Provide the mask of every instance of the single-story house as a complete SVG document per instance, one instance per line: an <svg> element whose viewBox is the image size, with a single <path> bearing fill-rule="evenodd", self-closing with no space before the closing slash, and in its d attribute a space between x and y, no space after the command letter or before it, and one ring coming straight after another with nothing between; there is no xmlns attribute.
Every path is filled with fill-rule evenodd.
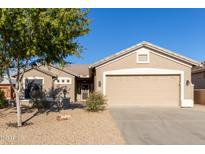
<svg viewBox="0 0 205 154"><path fill-rule="evenodd" d="M34 83L38 85L47 95L50 95L54 90L59 91L59 92L58 96L65 97L69 98L71 102L80 101L84 101L88 97L89 93L93 88L93 82L89 68L89 65L71 64L69 64L61 68L57 66L50 65L48 66L42 65L31 68L25 71L23 78L24 100L29 100L30 98L30 90L31 92L30 86L29 88L30 83ZM65 89L65 94L64 92Z"/></svg>
<svg viewBox="0 0 205 154"><path fill-rule="evenodd" d="M98 91L102 93L107 97L108 105L132 105L155 106L170 106L193 107L193 91L194 87L191 80L191 68L200 65L200 63L196 61L147 42L142 42L138 44L117 53L90 65L67 64L63 69L56 66L47 66L41 65L37 67L29 69L25 72L23 83L25 90L24 99L29 99L29 91L28 87L29 83L34 82L42 87L42 89L48 92L56 88L62 88L66 89L66 92L61 94L70 98L70 102L83 101L89 96L90 91Z"/></svg>
<svg viewBox="0 0 205 154"><path fill-rule="evenodd" d="M194 87L194 102L197 104L205 104L205 65L204 61L201 65L201 67L194 67L192 70L192 81L195 86Z"/></svg>

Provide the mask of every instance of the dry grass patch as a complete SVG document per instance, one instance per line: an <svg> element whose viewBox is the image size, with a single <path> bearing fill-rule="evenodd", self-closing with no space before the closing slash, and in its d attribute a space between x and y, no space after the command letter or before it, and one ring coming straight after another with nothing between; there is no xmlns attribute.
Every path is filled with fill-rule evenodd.
<svg viewBox="0 0 205 154"><path fill-rule="evenodd" d="M64 110L60 112L62 114L72 115L70 119L59 121L55 118L60 114L57 112L54 112L39 114L29 121L30 124L20 128L11 127L7 124L12 124L16 122L16 114L14 109L10 109L8 110L0 110L0 127L0 144L124 144L124 141L119 130L118 129L109 112L106 110L102 112L92 113L86 111L82 109ZM23 120L27 119L33 115L37 111L33 108L32 112L28 113L27 112L23 114Z"/></svg>

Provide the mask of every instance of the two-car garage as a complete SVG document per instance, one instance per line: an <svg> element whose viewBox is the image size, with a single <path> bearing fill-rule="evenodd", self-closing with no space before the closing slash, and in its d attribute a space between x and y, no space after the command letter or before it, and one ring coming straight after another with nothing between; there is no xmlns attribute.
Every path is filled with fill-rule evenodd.
<svg viewBox="0 0 205 154"><path fill-rule="evenodd" d="M138 44L99 61L92 65L94 77L94 90L101 92L107 97L108 102L108 106L121 105L154 106L162 106L189 107L193 107L193 92L194 86L191 80L191 70L193 66L198 66L199 63L183 56L157 46L146 42L143 42Z"/></svg>
<svg viewBox="0 0 205 154"><path fill-rule="evenodd" d="M106 78L106 94L107 98L109 101L109 105L145 105L154 106L158 105L163 106L179 106L180 100L180 79L179 75L125 75L107 75Z"/></svg>

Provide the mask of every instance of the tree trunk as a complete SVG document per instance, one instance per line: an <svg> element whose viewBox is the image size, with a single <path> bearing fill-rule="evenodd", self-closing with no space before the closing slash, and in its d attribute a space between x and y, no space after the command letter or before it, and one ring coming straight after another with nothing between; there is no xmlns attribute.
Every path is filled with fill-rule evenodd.
<svg viewBox="0 0 205 154"><path fill-rule="evenodd" d="M15 89L16 100L17 114L17 126L20 127L22 126L22 122L21 113L21 109L20 100L20 96L18 95L20 95L18 91L16 90Z"/></svg>
<svg viewBox="0 0 205 154"><path fill-rule="evenodd" d="M21 87L20 89L19 73L19 68L18 70L16 82L15 87L13 84L11 78L9 69L7 69L6 72L11 86L15 93L16 102L17 112L17 126L20 127L22 126L21 110L20 99L20 91Z"/></svg>

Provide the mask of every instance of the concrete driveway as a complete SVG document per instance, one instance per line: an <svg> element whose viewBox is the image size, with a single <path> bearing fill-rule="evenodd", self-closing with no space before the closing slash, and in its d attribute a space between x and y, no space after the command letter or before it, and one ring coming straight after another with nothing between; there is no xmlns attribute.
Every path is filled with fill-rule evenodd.
<svg viewBox="0 0 205 154"><path fill-rule="evenodd" d="M167 108L151 107L147 108L139 107L112 107L110 110L112 115L121 131L124 138L127 144L205 144L205 108L203 105L202 107L192 108Z"/></svg>

